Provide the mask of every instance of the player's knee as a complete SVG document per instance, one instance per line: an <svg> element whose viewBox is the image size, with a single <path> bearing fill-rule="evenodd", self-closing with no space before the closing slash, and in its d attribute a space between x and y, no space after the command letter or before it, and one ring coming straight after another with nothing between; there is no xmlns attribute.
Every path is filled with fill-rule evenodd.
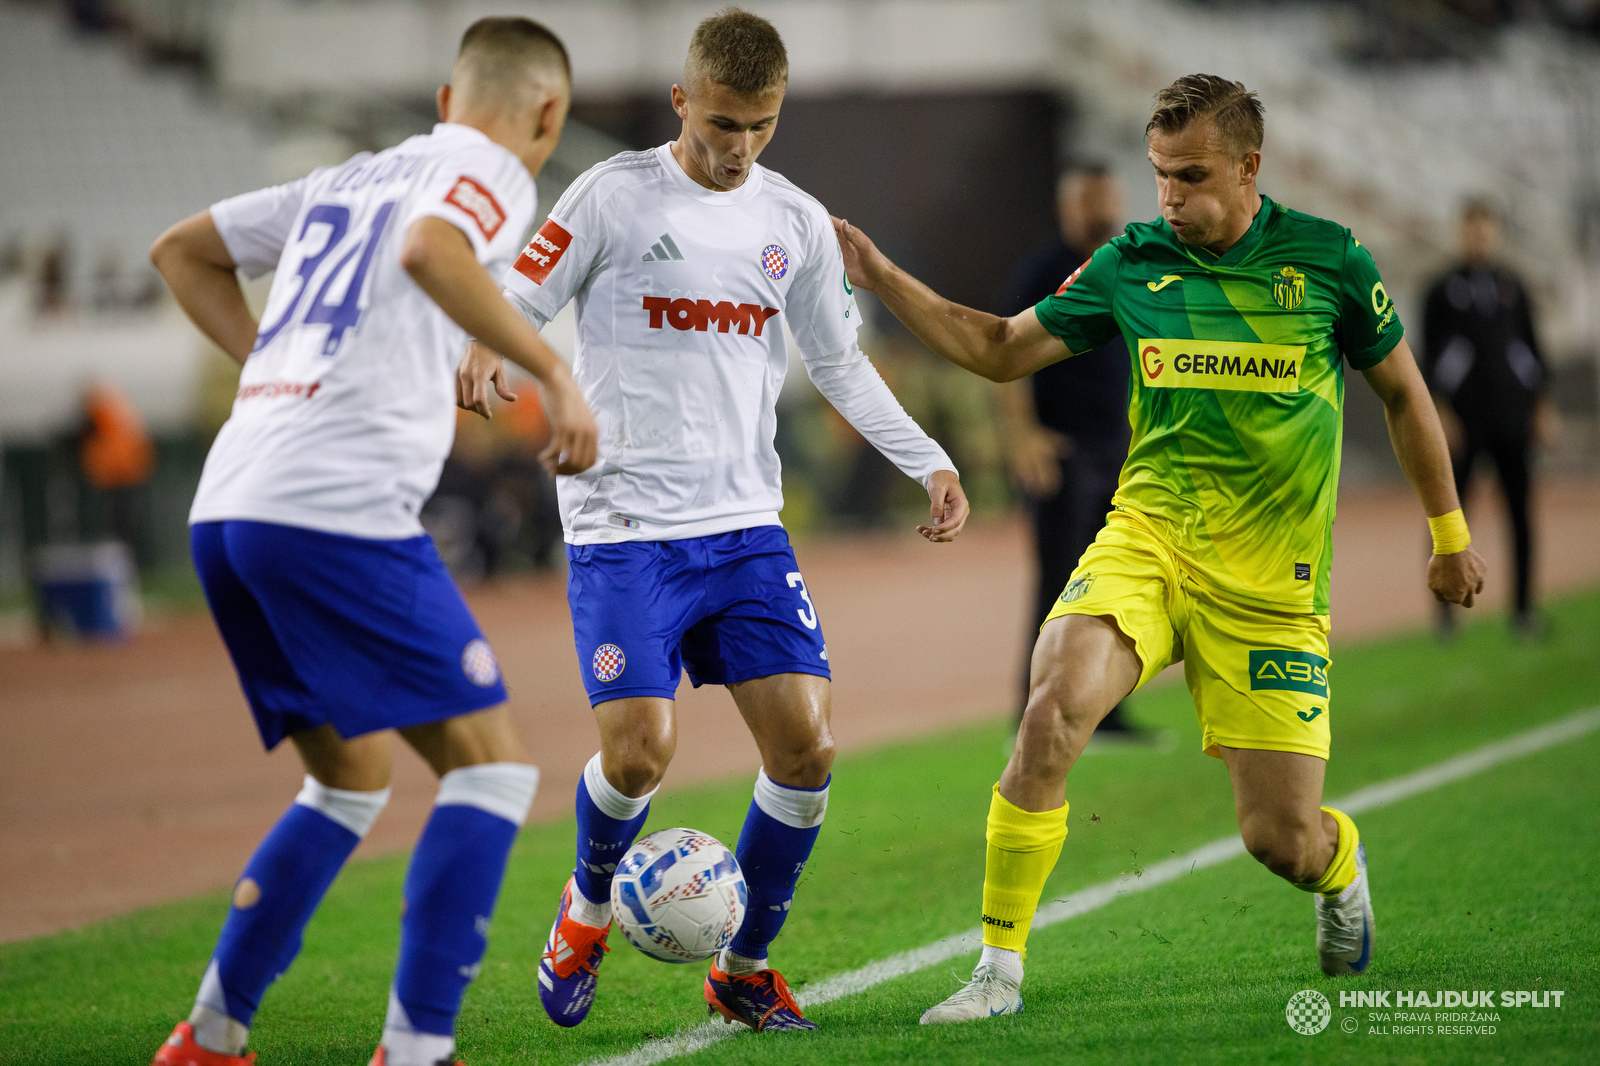
<svg viewBox="0 0 1600 1066"><path fill-rule="evenodd" d="M1029 747L1039 749L1041 755L1056 748L1068 749L1074 737L1085 741L1108 708L1099 707L1088 694L1076 691L1070 686L1048 680L1033 687L1024 711L1022 731Z"/></svg>
<svg viewBox="0 0 1600 1066"><path fill-rule="evenodd" d="M1300 832L1293 825L1248 823L1241 826L1241 834L1247 851L1259 862L1274 874L1296 883L1315 880L1323 871L1311 868L1315 865L1312 844L1309 832Z"/></svg>
<svg viewBox="0 0 1600 1066"><path fill-rule="evenodd" d="M769 777L779 782L805 788L819 787L828 779L834 759L835 745L830 732L810 739L806 744L771 757L770 761L777 765L765 767Z"/></svg>
<svg viewBox="0 0 1600 1066"><path fill-rule="evenodd" d="M650 746L637 746L614 759L608 757L604 761L604 771L608 780L626 796L633 797L641 796L658 786L665 775L671 758L672 750Z"/></svg>

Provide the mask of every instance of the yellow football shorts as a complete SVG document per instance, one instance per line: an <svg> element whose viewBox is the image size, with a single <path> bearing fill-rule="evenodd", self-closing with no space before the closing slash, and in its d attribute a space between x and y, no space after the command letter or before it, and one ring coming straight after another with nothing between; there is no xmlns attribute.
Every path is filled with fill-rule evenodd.
<svg viewBox="0 0 1600 1066"><path fill-rule="evenodd" d="M1219 758L1218 746L1298 752L1326 759L1329 753L1329 617L1277 612L1224 599L1205 586L1143 519L1118 509L1084 555L1045 622L1070 614L1111 617L1135 645L1143 666L1137 689L1174 662L1184 661L1186 679L1202 729L1202 750Z"/></svg>

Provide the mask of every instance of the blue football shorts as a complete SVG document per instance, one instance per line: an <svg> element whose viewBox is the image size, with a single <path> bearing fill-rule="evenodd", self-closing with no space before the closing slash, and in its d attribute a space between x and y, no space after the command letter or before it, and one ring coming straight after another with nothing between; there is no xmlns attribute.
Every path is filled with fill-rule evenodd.
<svg viewBox="0 0 1600 1066"><path fill-rule="evenodd" d="M265 746L270 750L287 735L329 724L343 737L437 721L496 705L507 699L497 662L429 537L371 540L267 523L233 520L192 525L191 551L208 603L236 668Z"/></svg>
<svg viewBox="0 0 1600 1066"><path fill-rule="evenodd" d="M568 595L579 662L591 704L635 696L674 697L685 668L693 685L728 684L784 673L804 673L830 678L826 647L818 617L783 527L770 525L696 538L566 546L569 560Z"/></svg>

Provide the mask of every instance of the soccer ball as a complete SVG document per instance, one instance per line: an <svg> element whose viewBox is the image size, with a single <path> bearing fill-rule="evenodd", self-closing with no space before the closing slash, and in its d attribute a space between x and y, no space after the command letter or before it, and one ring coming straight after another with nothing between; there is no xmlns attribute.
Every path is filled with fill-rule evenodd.
<svg viewBox="0 0 1600 1066"><path fill-rule="evenodd" d="M705 960L727 946L742 924L746 911L748 889L734 854L710 835L686 828L672 828L651 833L635 843L621 859L611 886L612 911L625 938L643 953L662 962L683 963Z"/></svg>

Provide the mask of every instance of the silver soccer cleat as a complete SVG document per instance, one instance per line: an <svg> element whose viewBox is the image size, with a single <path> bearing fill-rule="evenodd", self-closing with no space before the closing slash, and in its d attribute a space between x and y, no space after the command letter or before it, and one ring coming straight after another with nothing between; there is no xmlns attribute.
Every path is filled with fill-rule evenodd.
<svg viewBox="0 0 1600 1066"><path fill-rule="evenodd" d="M1359 844L1356 853L1357 877L1338 897L1329 897L1318 894L1315 899L1317 922L1316 942L1322 972L1332 976L1364 973L1370 962L1375 929L1374 915L1370 895L1364 844Z"/></svg>
<svg viewBox="0 0 1600 1066"><path fill-rule="evenodd" d="M924 1012L920 1019L921 1025L968 1021L1000 1015L1020 1013L1024 1008L1019 983L1014 983L999 973L994 965L980 963L974 971L972 979L947 999Z"/></svg>

